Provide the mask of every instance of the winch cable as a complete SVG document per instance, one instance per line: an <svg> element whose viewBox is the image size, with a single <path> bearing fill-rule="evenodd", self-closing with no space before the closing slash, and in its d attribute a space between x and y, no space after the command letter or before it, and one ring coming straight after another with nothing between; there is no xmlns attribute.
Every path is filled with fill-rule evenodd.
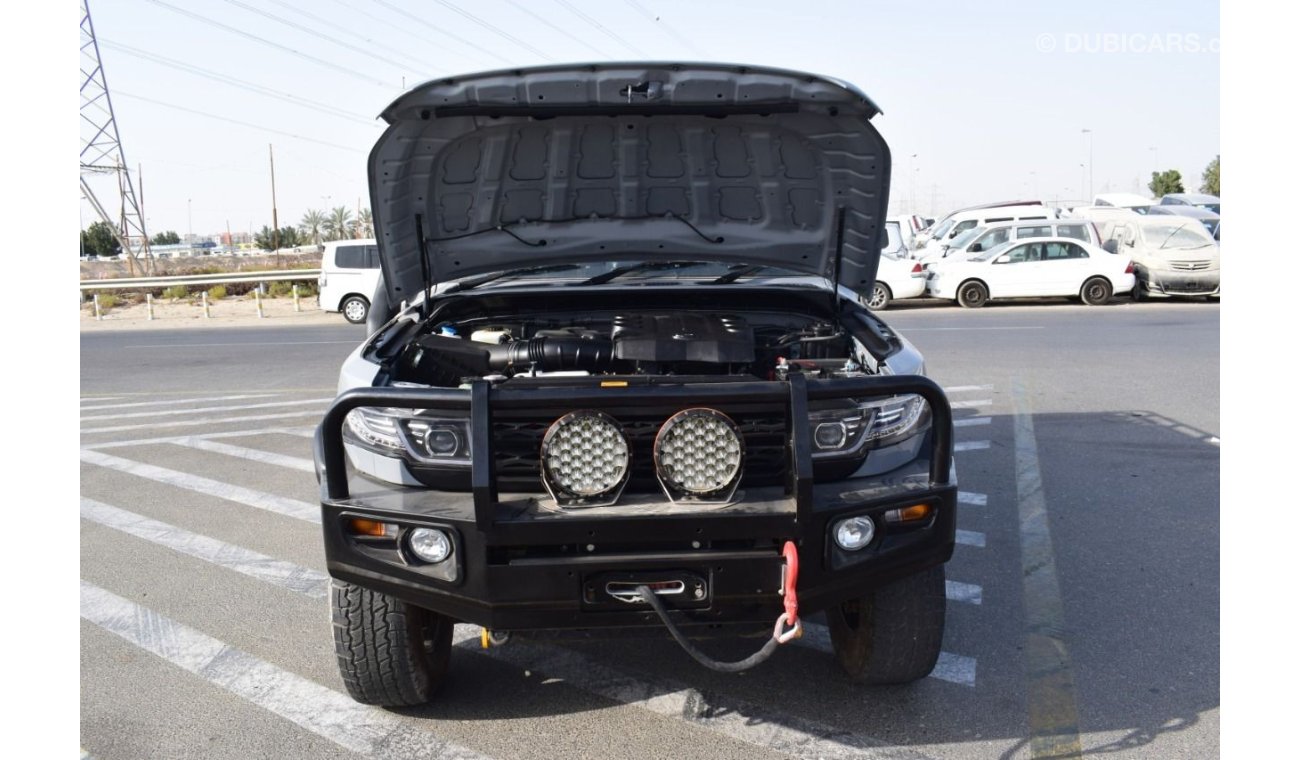
<svg viewBox="0 0 1300 760"><path fill-rule="evenodd" d="M757 652L741 660L733 662L724 662L713 659L694 646L671 619L661 600L647 585L637 585L636 591L643 601L651 606L675 640L692 658L705 667L718 672L733 673L746 671L766 661L776 650L778 646L800 636L802 632L802 626L798 618L798 603L795 591L798 572L798 555L793 542L787 541L783 549L786 564L783 571L782 586L785 611L777 619L773 635Z"/></svg>

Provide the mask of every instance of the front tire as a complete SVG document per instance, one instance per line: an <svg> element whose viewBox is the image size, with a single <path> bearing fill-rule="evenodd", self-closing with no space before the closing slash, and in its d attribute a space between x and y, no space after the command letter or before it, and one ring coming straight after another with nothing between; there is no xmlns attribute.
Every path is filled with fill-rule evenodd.
<svg viewBox="0 0 1300 760"><path fill-rule="evenodd" d="M1080 292L1081 299L1085 304L1095 306L1105 305L1111 300L1113 293L1112 287L1107 279L1103 277L1092 277L1084 282Z"/></svg>
<svg viewBox="0 0 1300 760"><path fill-rule="evenodd" d="M937 661L942 643L946 609L945 577L944 566L939 565L830 608L827 612L828 626L834 651L839 664L853 681L868 684L899 684L911 682L929 675Z"/></svg>
<svg viewBox="0 0 1300 760"><path fill-rule="evenodd" d="M348 692L357 702L388 707L412 706L427 703L446 678L454 624L449 618L405 603L383 594L340 581L332 581L331 593L333 631L338 668Z"/></svg>
<svg viewBox="0 0 1300 760"><path fill-rule="evenodd" d="M892 292L888 286L881 282L875 282L872 292L867 304L868 309L875 311L882 311L887 309L892 299Z"/></svg>
<svg viewBox="0 0 1300 760"><path fill-rule="evenodd" d="M369 302L362 296L353 295L345 298L340 307L340 310L347 321L353 324L365 324L369 311Z"/></svg>
<svg viewBox="0 0 1300 760"><path fill-rule="evenodd" d="M984 306L989 300L989 293L987 287L982 283L978 281L969 281L962 284L957 291L957 299L960 305L967 308L979 308Z"/></svg>

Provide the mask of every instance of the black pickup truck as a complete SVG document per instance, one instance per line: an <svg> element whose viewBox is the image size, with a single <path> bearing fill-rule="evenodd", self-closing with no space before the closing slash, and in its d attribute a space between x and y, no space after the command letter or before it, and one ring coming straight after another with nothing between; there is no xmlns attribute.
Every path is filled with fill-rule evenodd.
<svg viewBox="0 0 1300 760"><path fill-rule="evenodd" d="M361 702L393 706L427 702L446 675L454 624L480 625L486 644L529 632L671 633L701 662L724 671L752 666L799 632L801 617L824 611L837 658L851 678L868 683L902 683L928 675L938 658L945 617L944 567L954 548L957 503L950 406L914 347L861 304L873 285L884 232L891 164L889 149L870 121L879 109L846 83L798 72L750 66L652 63L565 65L475 74L432 81L401 96L381 114L389 126L369 156L369 182L383 277L372 308L370 337L344 362L336 400L317 430L315 448L338 660L347 689ZM691 643L702 637L753 635L760 630L767 644L741 663L717 663Z"/></svg>

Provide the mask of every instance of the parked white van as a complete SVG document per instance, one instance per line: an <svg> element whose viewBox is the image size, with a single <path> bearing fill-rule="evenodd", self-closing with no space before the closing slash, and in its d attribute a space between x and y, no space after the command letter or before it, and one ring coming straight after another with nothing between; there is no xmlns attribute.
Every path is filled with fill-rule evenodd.
<svg viewBox="0 0 1300 760"><path fill-rule="evenodd" d="M1100 247L1103 241L1099 231L1091 221L1081 219L1062 219L1058 220L1032 220L994 223L970 229L936 248L929 249L919 260L927 268L940 261L963 259L978 252L985 251L1010 240L1051 237L1071 238Z"/></svg>
<svg viewBox="0 0 1300 760"><path fill-rule="evenodd" d="M1140 300L1148 296L1208 296L1218 299L1220 287L1220 269L1219 246L1199 220L1179 216L1149 215L1110 223L1106 248L1133 260L1137 283L1133 290L1133 298Z"/></svg>
<svg viewBox="0 0 1300 760"><path fill-rule="evenodd" d="M340 313L352 324L364 324L380 277L380 268L378 247L376 239L358 239L334 241L325 243L321 266L322 272L318 281L320 309Z"/></svg>
<svg viewBox="0 0 1300 760"><path fill-rule="evenodd" d="M930 238L913 254L913 258L922 258L926 255L939 250L941 245L952 240L962 233L974 228L998 223L1031 220L1045 220L1058 218L1055 210L1040 204L1027 205L999 206L972 209L956 212L936 224Z"/></svg>

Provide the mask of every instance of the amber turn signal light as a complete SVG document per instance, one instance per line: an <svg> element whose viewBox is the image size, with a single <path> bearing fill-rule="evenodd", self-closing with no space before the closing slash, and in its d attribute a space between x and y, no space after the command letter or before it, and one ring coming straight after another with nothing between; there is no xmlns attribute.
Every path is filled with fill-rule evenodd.
<svg viewBox="0 0 1300 760"><path fill-rule="evenodd" d="M928 504L917 504L902 508L891 510L885 513L886 522L895 523L916 522L928 519L934 511L932 505Z"/></svg>
<svg viewBox="0 0 1300 760"><path fill-rule="evenodd" d="M357 535L362 535L378 537L382 537L388 535L387 524L382 522L359 518L351 518L348 523L351 532Z"/></svg>

